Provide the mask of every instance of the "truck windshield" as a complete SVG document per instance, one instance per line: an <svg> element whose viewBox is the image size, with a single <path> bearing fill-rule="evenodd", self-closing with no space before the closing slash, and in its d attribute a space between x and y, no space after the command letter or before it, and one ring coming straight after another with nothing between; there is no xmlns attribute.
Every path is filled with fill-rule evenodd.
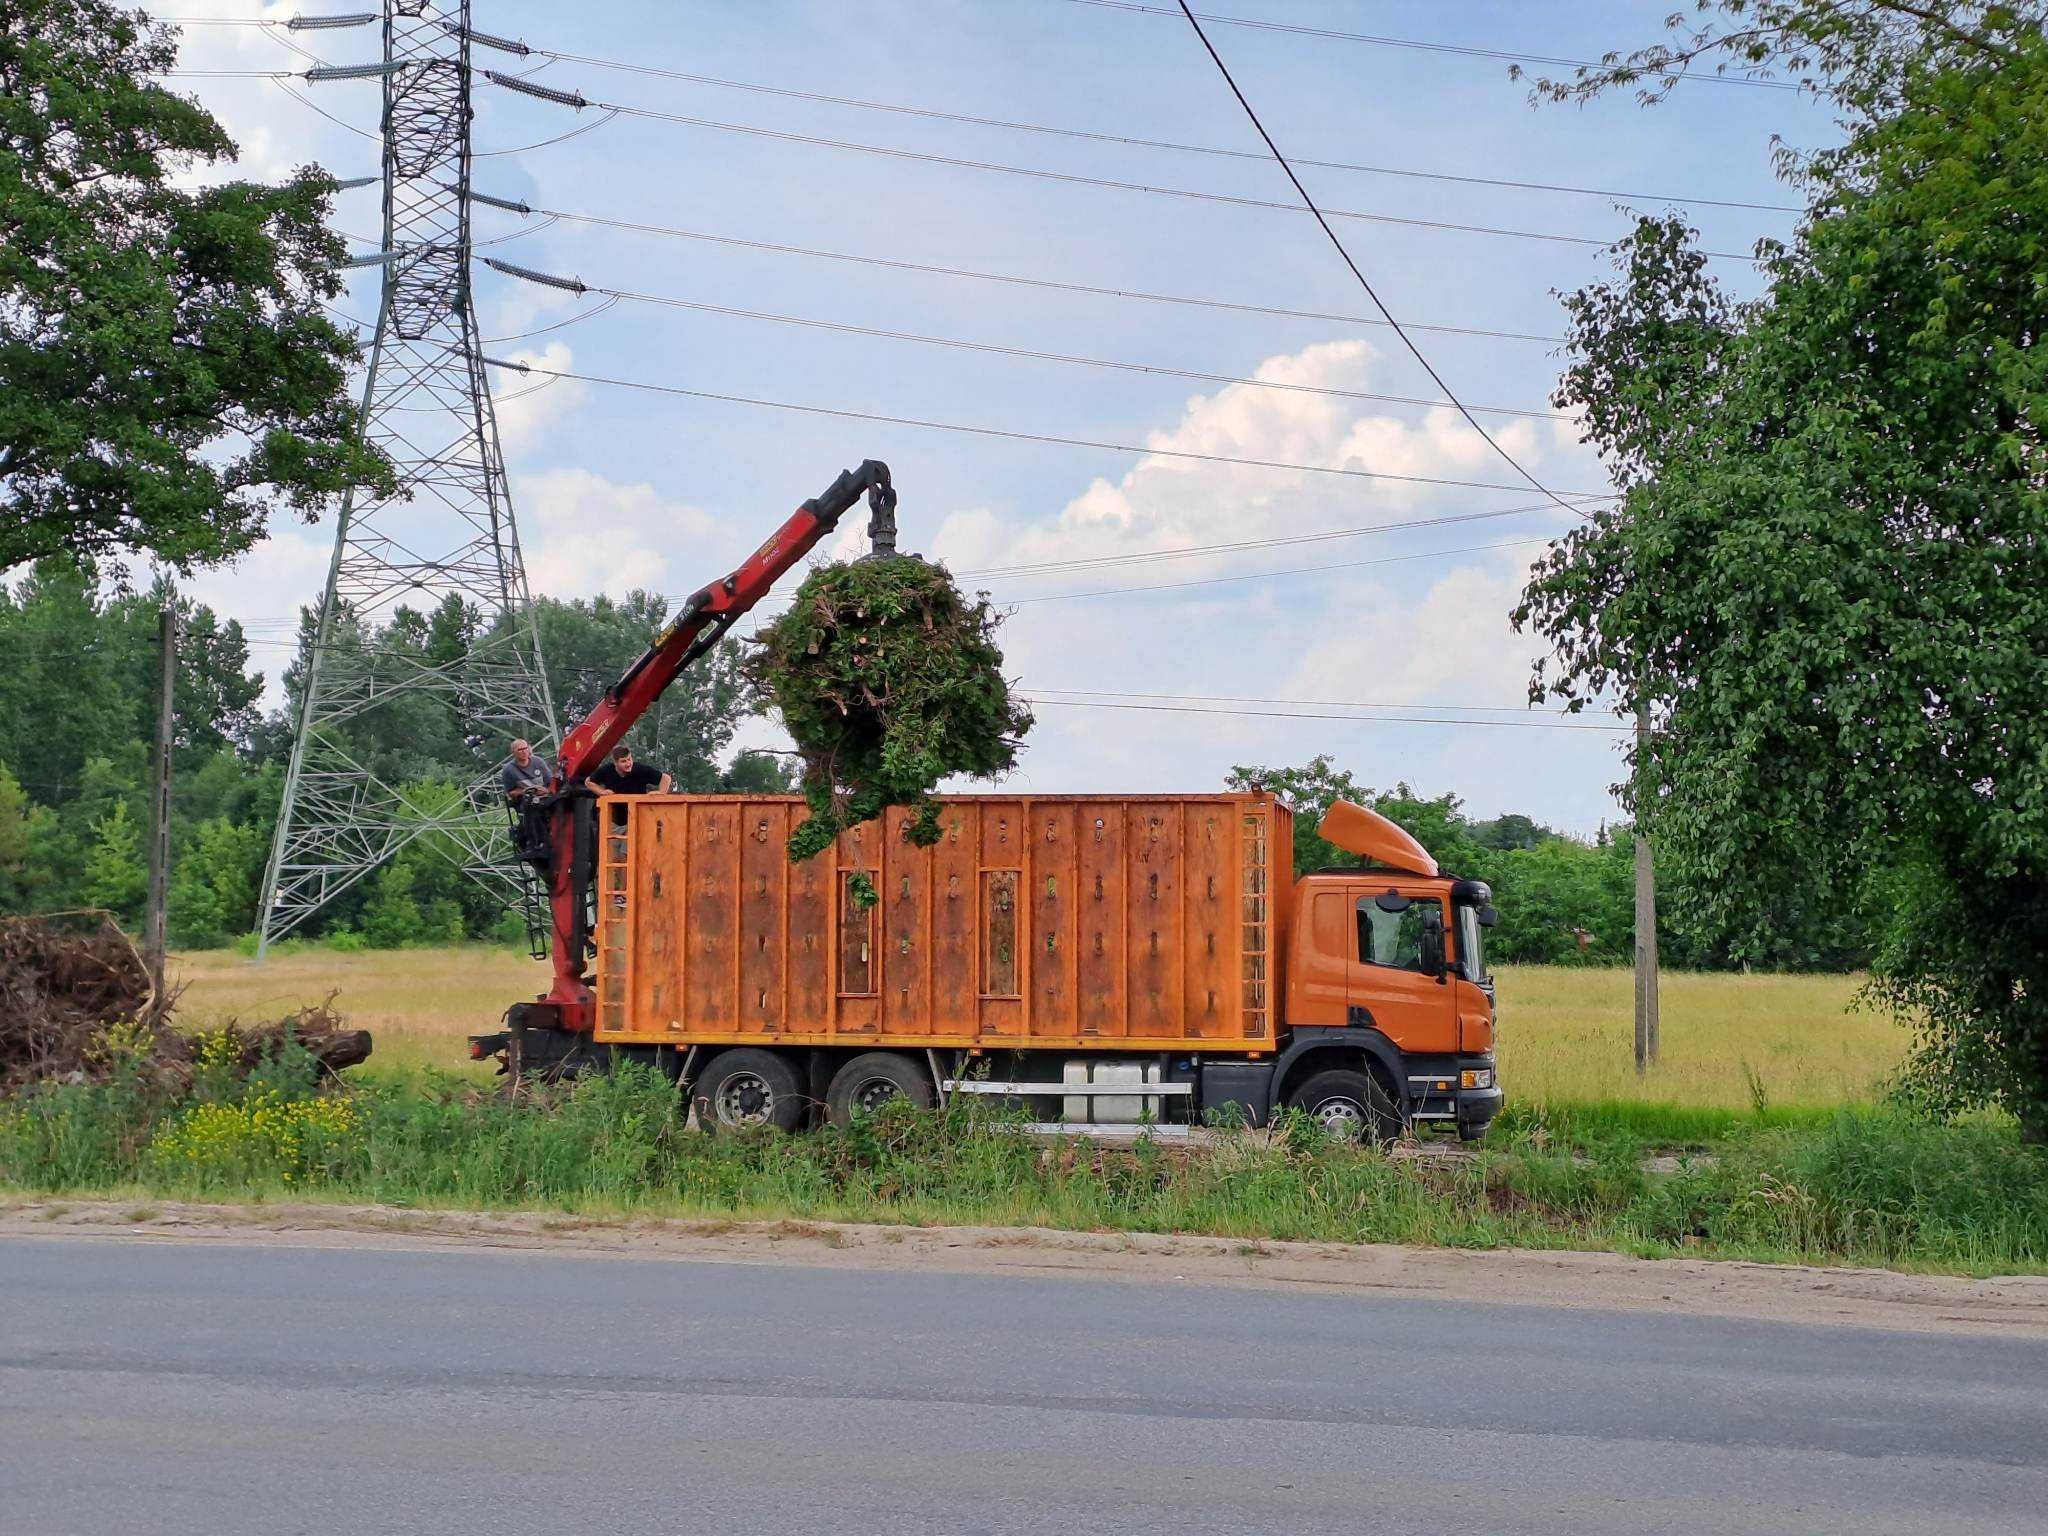
<svg viewBox="0 0 2048 1536"><path fill-rule="evenodd" d="M1483 951L1482 928L1478 920L1478 909L1472 906L1460 904L1457 909L1457 938L1462 974L1473 983L1482 983L1486 978Z"/></svg>

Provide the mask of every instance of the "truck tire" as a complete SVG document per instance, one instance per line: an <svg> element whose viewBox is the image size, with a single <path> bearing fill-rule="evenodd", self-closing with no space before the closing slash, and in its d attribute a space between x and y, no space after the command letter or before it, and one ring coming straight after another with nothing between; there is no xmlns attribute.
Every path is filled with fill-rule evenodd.
<svg viewBox="0 0 2048 1536"><path fill-rule="evenodd" d="M865 1053L847 1062L832 1077L826 1095L827 1116L832 1125L842 1128L850 1124L857 1113L873 1112L890 1099L904 1099L919 1109L929 1109L935 1101L935 1088L925 1068L903 1054L879 1051Z"/></svg>
<svg viewBox="0 0 2048 1536"><path fill-rule="evenodd" d="M1366 1069L1331 1069L1315 1073L1289 1094L1288 1105L1305 1113L1333 1139L1384 1145L1398 1139L1403 1128L1400 1110L1380 1078Z"/></svg>
<svg viewBox="0 0 2048 1536"><path fill-rule="evenodd" d="M710 1132L730 1134L735 1132L769 1128L789 1132L801 1128L808 1107L799 1073L786 1059L768 1051L740 1047L720 1053L700 1072L692 1089L692 1103L700 1128Z"/></svg>

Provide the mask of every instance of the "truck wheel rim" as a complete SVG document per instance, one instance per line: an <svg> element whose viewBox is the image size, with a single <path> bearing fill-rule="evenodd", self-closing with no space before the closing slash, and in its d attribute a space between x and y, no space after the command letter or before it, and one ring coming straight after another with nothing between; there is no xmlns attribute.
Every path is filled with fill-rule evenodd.
<svg viewBox="0 0 2048 1536"><path fill-rule="evenodd" d="M1354 1099L1343 1097L1331 1097L1318 1102L1310 1111L1311 1116L1327 1135L1334 1139L1353 1141L1361 1139L1366 1128L1366 1114L1364 1106Z"/></svg>
<svg viewBox="0 0 2048 1536"><path fill-rule="evenodd" d="M873 1113L889 1101L900 1096L901 1090L897 1084L887 1078L878 1077L861 1082L851 1097L851 1108L857 1112Z"/></svg>
<svg viewBox="0 0 2048 1536"><path fill-rule="evenodd" d="M743 1072L727 1078L721 1085L715 1101L719 1123L736 1127L753 1126L769 1123L774 1107L774 1092L759 1074Z"/></svg>

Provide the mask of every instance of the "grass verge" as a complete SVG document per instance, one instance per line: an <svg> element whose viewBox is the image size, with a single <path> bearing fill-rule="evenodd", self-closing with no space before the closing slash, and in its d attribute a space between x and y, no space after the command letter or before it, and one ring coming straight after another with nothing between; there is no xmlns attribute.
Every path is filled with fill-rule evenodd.
<svg viewBox="0 0 2048 1536"><path fill-rule="evenodd" d="M2048 1271L2048 1157L1999 1124L1934 1126L1885 1111L1849 1108L1791 1121L1700 1122L1706 1152L1660 1174L1643 1168L1640 1138L1625 1124L1532 1115L1501 1127L1500 1141L1471 1159L1406 1159L1325 1143L1303 1123L1184 1149L1143 1141L1126 1150L1023 1138L975 1107L924 1115L904 1110L801 1137L710 1138L684 1129L675 1090L656 1074L632 1068L514 1105L455 1078L372 1080L320 1096L286 1065L250 1081L167 1100L134 1075L103 1084L53 1085L0 1105L0 1182L26 1192L246 1200L292 1197L420 1206L703 1217L1019 1225L1300 1240L1577 1248L1988 1273Z"/></svg>

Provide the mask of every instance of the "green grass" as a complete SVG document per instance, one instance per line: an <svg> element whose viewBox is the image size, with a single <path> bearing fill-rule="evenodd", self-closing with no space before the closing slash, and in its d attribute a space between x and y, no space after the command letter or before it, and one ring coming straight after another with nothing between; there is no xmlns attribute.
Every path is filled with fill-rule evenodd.
<svg viewBox="0 0 2048 1536"><path fill-rule="evenodd" d="M1664 981L1662 1060L1640 1079L1633 1070L1630 980L1626 972L1564 968L1502 968L1500 1057L1508 1107L1475 1159L1407 1159L1321 1145L1303 1134L1225 1136L1213 1149L1110 1148L1021 1140L968 1113L897 1117L799 1138L712 1139L684 1131L673 1090L637 1071L512 1107L463 1056L462 1036L494 1027L508 1003L545 990L546 966L492 947L344 954L292 945L261 966L229 952L175 956L187 1025L275 1017L337 989L341 1011L376 1035L376 1057L343 1097L347 1110L291 1110L308 1088L285 1081L204 1093L212 1105L163 1101L136 1084L60 1087L0 1106L0 1183L43 1192L259 1200L287 1197L437 1207L545 1209L577 1214L998 1224L1485 1247L1507 1244L1994 1272L2048 1269L2048 1158L1997 1121L1937 1127L1881 1105L1880 1089L1908 1043L1897 1023L1851 1006L1859 977L1675 975ZM1650 1153L1676 1154L1675 1172L1645 1168Z"/></svg>
<svg viewBox="0 0 2048 1536"><path fill-rule="evenodd" d="M1523 1119L1475 1159L1409 1159L1327 1144L1300 1123L1188 1150L1144 1141L1127 1150L1024 1138L972 1108L928 1115L904 1111L804 1136L709 1137L685 1129L672 1087L637 1067L516 1105L452 1078L370 1081L316 1104L287 1074L200 1100L163 1098L140 1078L102 1086L58 1085L0 1106L0 1185L46 1193L148 1198L369 1201L415 1207L542 1209L577 1214L1033 1225L1086 1230L1205 1233L1235 1238L1543 1247L1890 1266L1981 1273L2048 1270L2048 1154L2021 1145L2009 1125L1933 1126L1888 1110L1836 1109L1798 1123L1726 1124L1673 1173L1646 1171L1628 1128Z"/></svg>

